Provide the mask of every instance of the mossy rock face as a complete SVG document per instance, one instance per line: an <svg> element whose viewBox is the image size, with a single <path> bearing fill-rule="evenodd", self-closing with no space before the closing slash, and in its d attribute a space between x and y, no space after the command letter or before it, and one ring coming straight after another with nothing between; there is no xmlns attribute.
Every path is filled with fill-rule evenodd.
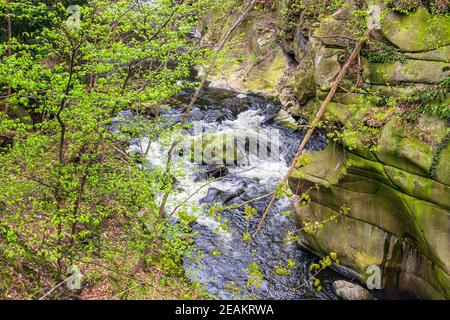
<svg viewBox="0 0 450 320"><path fill-rule="evenodd" d="M330 102L327 107L325 115L326 119L333 121L337 121L346 126L351 127L362 120L365 114L369 109L369 105L361 103L355 104L346 104L334 102Z"/></svg>
<svg viewBox="0 0 450 320"><path fill-rule="evenodd" d="M421 84L404 84L392 86L390 85L376 85L372 84L371 89L375 94L382 95L390 97L397 97L404 96L408 94L412 93L416 90L418 86L424 86Z"/></svg>
<svg viewBox="0 0 450 320"><path fill-rule="evenodd" d="M314 99L311 99L307 101L307 103L302 106L298 105L290 108L289 109L290 114L300 117L307 118L311 116L312 113L313 115L318 108L318 101Z"/></svg>
<svg viewBox="0 0 450 320"><path fill-rule="evenodd" d="M269 56L256 64L248 70L244 68L240 63L232 60L221 65L220 68L221 73L210 77L210 85L211 87L248 92L258 93L268 96L275 96L278 94L277 85L288 66L288 61L280 47L277 46Z"/></svg>
<svg viewBox="0 0 450 320"><path fill-rule="evenodd" d="M323 225L323 229L319 230L314 234L302 233L299 238L299 245L311 249L319 255L324 256L332 252L336 252L340 261L340 265L350 267L354 273L349 275L357 276L363 282L368 278L367 268L372 265L383 265L385 253L385 246L386 242L391 246L390 241L397 239L380 228L370 224L346 217L340 217L337 223L328 223ZM323 221L338 213L333 209L315 202L311 202L308 206L304 207L296 206L297 219L300 221Z"/></svg>
<svg viewBox="0 0 450 320"><path fill-rule="evenodd" d="M325 113L325 119L330 121L337 122L343 125L342 134L343 132L342 142L345 147L351 148L353 152L361 155L370 160L377 160L374 154L365 146L363 141L366 137L365 133L355 130L355 126L363 122L367 113L371 108L371 106L360 99L356 104L346 104L334 102L330 102Z"/></svg>
<svg viewBox="0 0 450 320"><path fill-rule="evenodd" d="M383 18L382 32L387 39L403 51L412 52L428 51L445 46L450 45L450 17L445 15L439 16L433 16L424 8L420 8L416 12L409 14L399 14L394 12L390 12Z"/></svg>
<svg viewBox="0 0 450 320"><path fill-rule="evenodd" d="M347 105L350 105L361 104L363 100L362 99L362 95L349 92L350 93L338 93L333 97L333 101L339 103Z"/></svg>
<svg viewBox="0 0 450 320"><path fill-rule="evenodd" d="M424 60L435 61L445 62L449 63L450 61L450 47L449 45L434 50L422 52L412 53L405 53L405 56L409 58L420 60Z"/></svg>
<svg viewBox="0 0 450 320"><path fill-rule="evenodd" d="M327 107L327 109L325 113L325 118L328 120L340 122L342 124L346 123L348 119L352 116L351 112L347 106L347 105L339 103L334 102L330 102ZM319 102L322 103L324 102Z"/></svg>
<svg viewBox="0 0 450 320"><path fill-rule="evenodd" d="M288 61L280 47L276 47L271 55L268 59L261 62L251 68L242 84L245 89L255 92L270 95L276 94L277 90L276 87L284 72L288 65Z"/></svg>
<svg viewBox="0 0 450 320"><path fill-rule="evenodd" d="M448 144L446 148L442 151L439 157L439 161L436 170L435 175L435 179L440 182L448 186L450 186L450 144Z"/></svg>
<svg viewBox="0 0 450 320"><path fill-rule="evenodd" d="M449 132L448 131L448 123L447 119L443 119L437 118L427 114L423 114L418 120L418 126L421 128L426 128L426 130L429 135L430 139L432 142L433 148L437 148L437 145L442 143L447 136ZM450 104L450 96L446 103Z"/></svg>
<svg viewBox="0 0 450 320"><path fill-rule="evenodd" d="M390 180L403 192L415 198L421 199L435 204L448 210L450 210L450 199L448 196L450 193L450 187L436 181L432 179L408 173L408 172L389 166L384 166L384 169Z"/></svg>
<svg viewBox="0 0 450 320"><path fill-rule="evenodd" d="M280 80L289 66L289 61L276 37L275 25L277 21L277 12L268 10L264 11L251 12L239 26L233 34L240 38L232 48L229 48L226 53L217 63L217 69L208 78L211 87L226 89L236 91L258 93L267 96L273 97L279 95L277 85ZM211 14L215 18L208 23L219 23L218 19L225 20L221 24L223 27L220 33L223 36L237 18L237 15L226 15L225 19L223 18L224 11Z"/></svg>
<svg viewBox="0 0 450 320"><path fill-rule="evenodd" d="M324 45L336 47L347 47L349 43L349 39L353 38L352 28L349 23L349 21L352 17L352 7L353 6L349 5L338 10L330 16L322 20L318 29L316 30L315 35ZM335 36L340 34L340 37Z"/></svg>
<svg viewBox="0 0 450 320"><path fill-rule="evenodd" d="M312 162L295 170L288 181L292 191L300 195L307 190L312 202L306 207L295 204L300 228L303 222L323 221L340 212L343 205L351 210L347 216L340 216L337 223L324 223L323 228L312 234L302 231L299 235L299 244L323 256L336 251L341 263L340 271L365 281L368 277L367 268L372 265L378 265L387 274L383 279L387 287L394 286L396 290L409 293L420 298L450 299L450 201L448 197L450 185L450 147L444 147L437 161L436 151L448 133L447 122L433 118L420 117L416 127L425 133L426 142L416 137L411 133L414 129L389 116L382 119L382 124L373 126L379 129L379 136L374 135L373 139L377 139L378 147L371 149L363 144L364 133L354 133L355 126L367 120L374 113L373 108L361 94L338 92L327 106L325 119L343 124L343 145L332 143L323 151L311 151ZM430 88L450 74L450 17L441 15L432 15L423 7L410 14L401 14L390 12L384 18L378 40L394 45L403 57L391 63L374 63L362 58L363 80L369 84L370 93L397 97L404 96L418 89ZM346 37L353 37L350 26L351 9L340 9L334 14L322 20L311 41L315 54L313 73L317 89L314 104L310 100L309 116L314 112L327 95L331 84L340 70L343 47L348 47ZM341 88L350 89L351 85L341 84ZM301 91L300 98L307 96ZM369 2L379 4L381 0Z"/></svg>
<svg viewBox="0 0 450 320"><path fill-rule="evenodd" d="M372 161L351 152L338 145L330 144L325 150L310 152L313 161L299 169L289 179L290 188L299 195L314 185L319 185L319 189L314 189L309 193L312 201L306 208L297 204L297 216L300 222L322 221L339 212L342 205L350 209L348 216L339 218L337 223L325 223L323 228L313 234L301 233L299 243L322 256L332 251L336 252L342 264L354 271L362 282L366 279L368 266L377 265L387 270L395 264L395 285L399 291L405 291L422 298L450 298L449 288L450 284L450 235L449 202L445 196L449 191L448 187L436 181L402 169L389 166L378 161ZM390 277L385 277L387 287L393 284ZM394 136L404 138L400 129ZM398 145L391 150L399 150Z"/></svg>
<svg viewBox="0 0 450 320"><path fill-rule="evenodd" d="M385 164L408 172L414 174L425 176L429 175L432 163L433 152L431 147L426 143L417 139L409 138L404 127L395 119L388 122L384 127L379 142L380 150L375 153L378 159Z"/></svg>
<svg viewBox="0 0 450 320"><path fill-rule="evenodd" d="M318 183L322 185L330 186L338 181L343 169L344 153L345 152L342 146L333 144L329 146L324 150L320 152L311 152L311 155L315 158L313 162L305 166L305 170L297 171L299 170L294 171L290 181L291 187L296 190L297 183L301 180L307 180L313 183Z"/></svg>
<svg viewBox="0 0 450 320"><path fill-rule="evenodd" d="M309 70L298 72L293 79L294 81L291 86L294 88L294 95L297 100L300 104L307 102L311 98L315 96L316 89L316 85L314 77L314 73L312 69Z"/></svg>
<svg viewBox="0 0 450 320"><path fill-rule="evenodd" d="M433 84L437 83L442 79L450 75L450 64L443 62L419 60L413 60L409 59L402 62L398 61L391 63L371 63L364 59L363 60L363 77L366 82L371 84L384 85L404 83L426 83Z"/></svg>

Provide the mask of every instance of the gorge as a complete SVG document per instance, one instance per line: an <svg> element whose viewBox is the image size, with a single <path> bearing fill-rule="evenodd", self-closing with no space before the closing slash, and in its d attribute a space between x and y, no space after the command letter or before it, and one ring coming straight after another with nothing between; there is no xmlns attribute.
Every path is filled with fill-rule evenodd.
<svg viewBox="0 0 450 320"><path fill-rule="evenodd" d="M72 1L0 0L0 299L202 299L317 300L450 299L450 130L450 1L446 0L176 0L84 0ZM180 314L208 315L208 309L183 309ZM78 270L79 286L64 285L73 275L69 270Z"/></svg>

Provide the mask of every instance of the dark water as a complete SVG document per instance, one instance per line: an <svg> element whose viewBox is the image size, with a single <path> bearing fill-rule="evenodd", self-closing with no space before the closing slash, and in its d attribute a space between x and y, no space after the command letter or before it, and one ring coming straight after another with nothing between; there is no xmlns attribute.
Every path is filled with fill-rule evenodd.
<svg viewBox="0 0 450 320"><path fill-rule="evenodd" d="M266 198L250 203L259 213L249 222L245 219L244 207L221 212L221 219L227 221L229 232L219 232L208 223L197 223L192 227L197 234L195 241L195 250L185 260L185 268L191 279L202 284L210 295L219 299L240 298L271 299L337 299L332 286L333 281L343 278L332 271L325 271L320 274L322 289L320 293L309 284L311 274L308 269L310 265L318 260L315 256L299 248L295 241L287 241L288 232L295 234L296 226L293 214L288 216L282 212L293 211L290 199L281 199L276 202L266 219L262 229L251 242L245 241L241 234L254 231L262 213L271 198ZM217 132L237 126L258 116L262 118L259 126L263 129L278 129L280 133L281 161L278 167L284 173L292 160L304 134L274 125L273 119L280 107L258 96L239 96L235 93L221 90L208 90L200 98L190 116L190 122L199 121L208 125L205 131ZM218 172L206 166L199 166L201 171L211 172L217 177L222 177L221 181L206 189L199 202L205 212L212 203L240 204L245 201L258 197L273 191L281 174L275 175L255 173L242 176L238 174L246 166L229 166ZM321 150L327 145L325 134L319 132L314 134L306 148L310 150ZM249 265L256 262L262 278L256 288L248 284L249 276ZM172 122L177 122L181 118L182 110L178 113L167 113ZM196 175L193 169L192 178L198 183L211 175ZM274 271L276 266L284 268L280 274ZM255 112L248 115L248 111ZM188 96L184 97L188 101Z"/></svg>
<svg viewBox="0 0 450 320"><path fill-rule="evenodd" d="M296 241L289 241L287 234L296 235L296 224L290 199L280 199L275 202L260 231L250 242L243 239L243 232L253 232L270 199L266 197L249 203L259 212L249 222L245 218L244 206L220 212L220 216L207 214L212 205L238 205L274 191L277 184L286 172L305 134L275 125L274 117L281 107L257 95L244 95L224 90L208 89L201 94L189 117L190 125L201 124L203 133L243 132L253 135L262 133L267 136L278 130L279 139L278 144L269 146L280 149L280 155L275 159L263 160L246 148L248 163L217 166L194 163L184 154L177 154L174 159L173 174L176 190L168 199L167 211L171 212L176 204L187 203L185 208L197 217L192 230L196 233L194 248L185 258L184 267L187 274L193 281L198 281L210 296L219 299L338 299L332 286L335 280L353 281L329 269L323 271L317 276L321 281L322 290L318 292L310 283L311 274L308 270L311 264L320 260L316 256L297 246ZM157 137L132 140L129 152L137 152L146 148L150 139L152 148L148 158L148 166L165 168L168 144L160 144ZM162 126L170 126L180 122L190 98L190 94L179 95L177 102L161 112ZM316 131L305 148L309 150L322 150L328 145L325 133ZM251 265L256 265L261 279L256 287L249 284ZM114 124L138 120L130 113L124 113ZM377 292L375 296L382 299L386 298L382 292ZM220 227L220 222L225 222L227 231ZM194 134L192 127L188 131Z"/></svg>

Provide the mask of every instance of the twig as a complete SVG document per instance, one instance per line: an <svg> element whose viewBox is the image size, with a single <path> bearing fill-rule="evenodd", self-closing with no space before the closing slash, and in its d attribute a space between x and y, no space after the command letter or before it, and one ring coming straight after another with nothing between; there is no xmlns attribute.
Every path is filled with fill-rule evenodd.
<svg viewBox="0 0 450 320"><path fill-rule="evenodd" d="M58 288L67 281L66 280L65 278L63 281L62 281L52 288L46 293L37 300L43 300Z"/></svg>
<svg viewBox="0 0 450 320"><path fill-rule="evenodd" d="M225 207L225 209L237 209L249 203L257 201L268 197L273 195L274 193L275 192L271 192L251 199L245 201L239 204L228 206L230 207Z"/></svg>
<svg viewBox="0 0 450 320"><path fill-rule="evenodd" d="M95 262L91 262L79 260L74 258L73 260L84 264L88 264L98 266L112 272L127 278L141 283L141 284L145 284L151 287L155 285L143 280L121 272L113 269L111 268Z"/></svg>
<svg viewBox="0 0 450 320"><path fill-rule="evenodd" d="M314 278L323 270L325 269L321 268L319 270L308 279L305 282L299 286L294 288L294 290L298 290L306 285L310 283L310 281Z"/></svg>

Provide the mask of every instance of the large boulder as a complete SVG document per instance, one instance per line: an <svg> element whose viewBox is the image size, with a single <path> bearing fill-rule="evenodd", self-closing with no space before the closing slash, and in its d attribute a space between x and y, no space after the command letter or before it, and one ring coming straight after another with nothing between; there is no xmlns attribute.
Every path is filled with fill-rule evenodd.
<svg viewBox="0 0 450 320"><path fill-rule="evenodd" d="M316 85L314 73L314 68L310 68L307 70L302 69L295 73L292 80L293 93L297 101L302 104L306 102L311 98L315 96L316 89ZM286 83L288 87L291 83Z"/></svg>
<svg viewBox="0 0 450 320"><path fill-rule="evenodd" d="M276 46L270 50L271 52L261 56L257 55L258 61L250 65L244 65L236 60L232 57L228 60L222 63L216 73L208 77L210 87L246 92L250 92L257 93L268 96L276 96L278 92L277 86L285 72L289 67L289 63L287 58L280 46Z"/></svg>
<svg viewBox="0 0 450 320"><path fill-rule="evenodd" d="M378 265L383 272L383 284L390 290L409 293L422 298L450 299L450 234L449 203L445 195L449 193L449 186L426 177L432 155L425 149L421 151L420 142L404 141L405 137L392 136L392 140L386 141L381 146L388 146L388 151L379 152L376 156L383 155L380 160L371 160L349 151L339 144L330 144L325 150L311 152L312 162L297 170L291 177L289 181L291 188L299 194L311 188L310 195L312 202L307 206L296 205L298 223L329 220L332 215L339 215L337 223L325 223L322 229L313 234L301 232L299 238L299 244L323 256L332 251L336 252L343 266L340 270L363 281L367 280L369 266ZM345 216L339 214L343 206L349 209L349 214ZM386 132L393 132L388 126Z"/></svg>
<svg viewBox="0 0 450 320"><path fill-rule="evenodd" d="M333 287L338 297L344 300L372 300L373 298L369 292L369 291L362 287L356 284L351 283L347 281L341 280L333 282Z"/></svg>
<svg viewBox="0 0 450 320"><path fill-rule="evenodd" d="M326 46L339 47L346 47L350 44L353 37L353 30L351 24L352 14L352 10L353 6L347 5L338 10L333 14L325 18L321 21L320 25L315 32L315 36Z"/></svg>
<svg viewBox="0 0 450 320"><path fill-rule="evenodd" d="M268 56L264 57L262 61L257 63L251 67L242 82L242 87L247 90L268 95L275 95L277 91L277 85L288 66L288 60L281 48L282 47L276 46Z"/></svg>
<svg viewBox="0 0 450 320"><path fill-rule="evenodd" d="M382 31L383 35L392 43L403 51L412 52L428 51L445 46L450 45L450 17L447 15L433 16L424 8L419 8L416 12L409 14L401 14L391 11L383 18Z"/></svg>
<svg viewBox="0 0 450 320"><path fill-rule="evenodd" d="M289 58L277 40L275 23L278 15L272 10L250 12L246 18L237 28L233 35L240 38L232 40L233 46L222 52L223 55L217 61L216 68L210 72L208 79L210 87L232 90L236 91L258 93L269 97L278 96L279 92L277 86L282 79L284 74L289 68ZM210 24L221 24L223 27L219 33L206 34L210 37L215 37L220 38L231 26L237 18L237 14L227 15L225 19L222 12L212 12ZM219 22L220 19L224 20Z"/></svg>

